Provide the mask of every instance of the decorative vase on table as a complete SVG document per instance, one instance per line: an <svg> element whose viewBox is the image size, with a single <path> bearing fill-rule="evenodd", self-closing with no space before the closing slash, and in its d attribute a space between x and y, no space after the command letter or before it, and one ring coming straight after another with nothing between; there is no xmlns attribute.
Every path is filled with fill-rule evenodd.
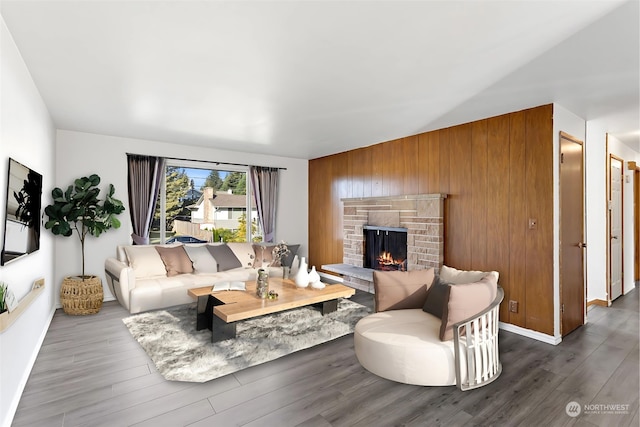
<svg viewBox="0 0 640 427"><path fill-rule="evenodd" d="M309 283L312 287L316 287L313 285L320 282L320 277L317 271L315 266L312 266L311 270L308 277Z"/></svg>
<svg viewBox="0 0 640 427"><path fill-rule="evenodd" d="M263 269L259 269L256 284L256 293L258 297L263 299L267 298L269 291L268 276L267 272Z"/></svg>
<svg viewBox="0 0 640 427"><path fill-rule="evenodd" d="M297 255L295 255L291 264L290 270L289 273L289 277L295 280L295 277L298 271L299 267L299 259Z"/></svg>
<svg viewBox="0 0 640 427"><path fill-rule="evenodd" d="M297 287L306 288L309 284L309 279L308 266L305 257L301 257L300 264L297 272L295 276L295 282Z"/></svg>

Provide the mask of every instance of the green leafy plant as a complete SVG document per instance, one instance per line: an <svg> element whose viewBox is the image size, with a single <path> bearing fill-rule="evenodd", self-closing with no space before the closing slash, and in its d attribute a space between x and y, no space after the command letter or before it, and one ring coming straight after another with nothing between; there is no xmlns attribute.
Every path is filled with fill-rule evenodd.
<svg viewBox="0 0 640 427"><path fill-rule="evenodd" d="M8 286L4 282L0 282L0 313L1 313L7 310L6 307L5 301L6 291Z"/></svg>
<svg viewBox="0 0 640 427"><path fill-rule="evenodd" d="M57 187L52 190L53 203L45 208L45 213L48 217L45 228L50 229L53 234L68 237L72 235L75 229L81 244L82 260L82 278L85 279L85 239L88 234L98 237L111 228L119 228L121 224L116 216L125 210L121 201L113 197L115 190L113 185L109 184L104 200L99 199L100 190L98 186L101 178L95 173L88 177L82 177L75 180L73 185L69 185L66 192Z"/></svg>
<svg viewBox="0 0 640 427"><path fill-rule="evenodd" d="M7 309L7 305L4 300L6 299L7 295L7 288L10 286L3 282L0 282L0 313L4 313Z"/></svg>

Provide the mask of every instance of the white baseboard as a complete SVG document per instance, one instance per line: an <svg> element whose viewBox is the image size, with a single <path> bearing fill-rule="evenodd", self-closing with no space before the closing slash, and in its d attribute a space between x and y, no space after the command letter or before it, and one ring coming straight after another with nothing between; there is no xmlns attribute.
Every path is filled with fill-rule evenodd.
<svg viewBox="0 0 640 427"><path fill-rule="evenodd" d="M556 337L521 327L503 322L499 322L500 329L530 338L543 342L554 345L558 345L562 341L562 337Z"/></svg>

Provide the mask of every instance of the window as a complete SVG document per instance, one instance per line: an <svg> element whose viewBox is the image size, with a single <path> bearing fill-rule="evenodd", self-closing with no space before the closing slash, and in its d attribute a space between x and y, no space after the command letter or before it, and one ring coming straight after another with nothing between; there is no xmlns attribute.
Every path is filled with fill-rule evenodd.
<svg viewBox="0 0 640 427"><path fill-rule="evenodd" d="M248 171L246 167L225 166L222 170L218 165L200 162L168 160L165 171L165 180L160 191L160 196L155 212L150 238L151 244L175 240L180 241L232 242L261 241L262 239L258 224L256 207L250 192L250 185L247 179Z"/></svg>

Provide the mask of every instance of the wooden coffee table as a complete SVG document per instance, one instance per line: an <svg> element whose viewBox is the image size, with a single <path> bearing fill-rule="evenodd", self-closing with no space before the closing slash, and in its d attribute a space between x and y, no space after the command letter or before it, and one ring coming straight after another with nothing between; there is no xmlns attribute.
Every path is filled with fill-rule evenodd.
<svg viewBox="0 0 640 427"><path fill-rule="evenodd" d="M212 330L212 343L236 337L236 322L250 318L315 304L320 305L323 315L337 310L337 303L339 298L348 298L355 294L355 289L339 284L327 284L324 289L304 288L298 288L291 279L269 278L269 290L275 291L278 295L277 299L261 299L256 294L256 281L245 282L246 291L222 291L212 292L212 286L189 289L188 294L197 299L197 310L196 329L201 330L207 328Z"/></svg>

